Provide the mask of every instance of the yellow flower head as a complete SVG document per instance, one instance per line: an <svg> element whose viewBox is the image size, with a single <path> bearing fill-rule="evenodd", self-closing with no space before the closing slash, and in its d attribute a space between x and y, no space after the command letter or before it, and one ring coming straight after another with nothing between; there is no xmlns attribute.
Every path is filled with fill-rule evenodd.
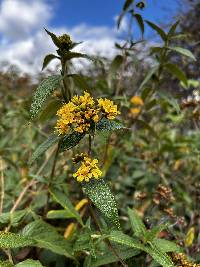
<svg viewBox="0 0 200 267"><path fill-rule="evenodd" d="M117 105L114 105L113 101L110 100L105 98L105 99L100 98L100 99L97 100L98 102L99 107L102 109L103 113L105 113L106 118L111 119L109 120L115 119L115 117L119 114L121 113L117 110Z"/></svg>
<svg viewBox="0 0 200 267"><path fill-rule="evenodd" d="M102 176L102 172L101 171L97 165L98 161L97 159L92 159L86 156L82 159L81 165L77 171L73 174L73 177L77 179L78 182L89 182L89 180L93 178L98 179Z"/></svg>
<svg viewBox="0 0 200 267"><path fill-rule="evenodd" d="M57 112L58 119L55 127L59 134L67 134L70 129L80 133L86 133L90 129L91 125L98 122L102 116L110 120L115 118L120 113L117 109L117 105L113 105L113 101L106 99L98 99L96 102L93 98L88 92L84 91L84 93L81 97L77 95L73 97L69 103L63 105Z"/></svg>
<svg viewBox="0 0 200 267"><path fill-rule="evenodd" d="M139 96L133 96L130 101L132 102L130 103L133 103L135 105L140 105L140 106L144 104L144 103L141 97Z"/></svg>

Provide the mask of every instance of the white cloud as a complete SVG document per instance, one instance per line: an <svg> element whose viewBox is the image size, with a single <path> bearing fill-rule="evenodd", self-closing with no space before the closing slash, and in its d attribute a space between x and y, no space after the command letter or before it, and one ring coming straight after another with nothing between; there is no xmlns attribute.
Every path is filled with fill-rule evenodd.
<svg viewBox="0 0 200 267"><path fill-rule="evenodd" d="M7 61L12 64L17 65L22 71L34 74L41 71L42 61L44 56L49 53L54 53L55 49L50 38L43 29L44 24L48 24L48 20L51 18L52 14L51 8L47 6L45 0L2 0L0 8L0 34L4 35L0 40L0 61ZM86 24L81 24L71 28L61 27L59 28L49 29L59 35L63 33L69 33L75 42L83 41L83 43L76 47L76 51L111 58L116 54L116 50L114 46L114 43L119 40L119 36L126 27L127 22L124 21L121 31L117 32L116 28L114 28L103 26L90 26ZM53 61L50 66L54 69L56 62Z"/></svg>
<svg viewBox="0 0 200 267"><path fill-rule="evenodd" d="M21 39L26 37L33 32L32 31L41 27L48 21L51 16L51 6L47 5L45 1L35 0L2 0L0 7L0 32L4 38Z"/></svg>

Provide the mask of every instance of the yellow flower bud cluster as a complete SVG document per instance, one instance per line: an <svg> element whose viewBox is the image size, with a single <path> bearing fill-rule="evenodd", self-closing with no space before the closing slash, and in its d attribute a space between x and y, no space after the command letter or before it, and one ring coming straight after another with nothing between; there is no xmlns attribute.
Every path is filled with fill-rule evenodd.
<svg viewBox="0 0 200 267"><path fill-rule="evenodd" d="M144 104L144 103L141 97L136 95L132 97L130 101L134 106L134 107L130 109L130 116L132 117L136 117L140 114L141 110L141 106L145 105Z"/></svg>
<svg viewBox="0 0 200 267"><path fill-rule="evenodd" d="M81 161L81 165L77 171L73 174L73 177L79 182L90 182L88 181L92 178L98 179L102 176L102 172L101 171L97 165L98 161L97 159L92 159L87 156L85 156Z"/></svg>
<svg viewBox="0 0 200 267"><path fill-rule="evenodd" d="M112 120L120 113L117 109L117 105L114 105L112 100L104 99L100 98L95 101L88 92L85 91L83 96L74 96L71 101L61 107L57 112L58 119L55 127L59 134L67 134L71 128L72 129L77 132L82 133L86 133L90 128L92 123L97 123L102 117L106 117L108 119Z"/></svg>
<svg viewBox="0 0 200 267"><path fill-rule="evenodd" d="M185 267L200 267L200 264L193 263L187 259L186 255L183 253L172 253L171 257L175 265L176 263L176 266Z"/></svg>

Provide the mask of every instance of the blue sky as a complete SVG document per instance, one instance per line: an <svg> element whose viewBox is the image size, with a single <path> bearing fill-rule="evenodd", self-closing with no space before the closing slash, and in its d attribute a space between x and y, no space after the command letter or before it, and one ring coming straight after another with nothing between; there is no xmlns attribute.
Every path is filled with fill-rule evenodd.
<svg viewBox="0 0 200 267"><path fill-rule="evenodd" d="M116 53L114 43L120 41L121 37L128 25L126 19L123 21L121 30L117 32L116 25L116 18L121 12L124 0L0 0L0 65L6 65L1 62L7 61L10 64L16 65L24 72L28 72L34 74L41 71L41 66L44 55L55 51L53 44L44 31L43 26L59 35L65 33L69 33L74 41L84 41L84 43L77 47L78 51L90 54L95 54L112 58ZM156 23L164 25L170 21L174 21L173 17L175 16L178 7L176 0L146 0L146 8L142 11L138 10L144 18ZM146 38L152 35L153 41L158 41L147 26L146 31ZM134 28L135 33L138 38L138 30ZM51 67L55 69L55 63L53 63ZM135 4L140 1L135 0Z"/></svg>
<svg viewBox="0 0 200 267"><path fill-rule="evenodd" d="M114 17L120 14L123 6L124 0L61 0L57 1L50 1L54 6L56 12L54 16L51 21L51 25L58 26L66 25L69 26L74 26L80 23L86 23L90 25L97 26L107 26L111 27L115 26ZM178 6L176 0L146 0L146 5L145 9L141 11L137 9L141 13L144 18L148 19L156 23L165 23L167 19L173 20L173 17L176 13ZM140 1L135 1L136 4Z"/></svg>

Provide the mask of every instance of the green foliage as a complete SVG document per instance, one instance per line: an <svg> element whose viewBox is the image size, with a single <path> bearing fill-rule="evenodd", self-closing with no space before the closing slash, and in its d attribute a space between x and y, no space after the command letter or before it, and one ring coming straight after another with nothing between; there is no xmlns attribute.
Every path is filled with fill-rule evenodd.
<svg viewBox="0 0 200 267"><path fill-rule="evenodd" d="M18 248L33 245L35 243L33 238L30 236L24 236L24 235L1 231L0 234L0 247L3 248Z"/></svg>
<svg viewBox="0 0 200 267"><path fill-rule="evenodd" d="M84 136L85 134L77 132L73 132L73 133L66 135L63 137L60 143L60 151L62 151L70 149L76 146L81 140Z"/></svg>
<svg viewBox="0 0 200 267"><path fill-rule="evenodd" d="M34 94L33 99L30 110L31 118L32 119L36 118L38 115L38 114L43 106L43 104L52 93L55 89L59 88L62 77L61 75L52 75L42 81L41 83Z"/></svg>
<svg viewBox="0 0 200 267"><path fill-rule="evenodd" d="M14 266L19 267L29 267L27 266L34 267L42 267L43 266L39 261L35 260L26 260L22 262L21 262Z"/></svg>
<svg viewBox="0 0 200 267"><path fill-rule="evenodd" d="M111 121L106 119L102 119L97 123L96 127L96 130L99 131L112 131L116 130L123 129L125 128L122 124L115 121Z"/></svg>
<svg viewBox="0 0 200 267"><path fill-rule="evenodd" d="M58 142L60 138L57 136L53 134L52 135L51 134L47 140L46 140L40 145L39 146L34 152L29 163L30 165L36 160L44 153L52 146Z"/></svg>
<svg viewBox="0 0 200 267"><path fill-rule="evenodd" d="M23 230L23 237L24 239L32 237L36 243L35 245L38 247L43 248L50 250L55 253L60 255L64 255L69 258L74 258L73 255L72 249L70 245L61 235L57 233L56 229L50 225L46 223L41 220L37 220L25 226Z"/></svg>
<svg viewBox="0 0 200 267"><path fill-rule="evenodd" d="M144 235L146 231L146 228L144 224L139 216L135 210L128 209L128 213L132 229L135 235L136 236L140 238L142 238Z"/></svg>
<svg viewBox="0 0 200 267"><path fill-rule="evenodd" d="M52 188L50 191L51 194L55 201L61 205L65 210L65 211L68 215L68 218L76 218L78 222L82 224L82 221L79 214L78 213L75 209L71 202L66 195L58 190Z"/></svg>
<svg viewBox="0 0 200 267"><path fill-rule="evenodd" d="M58 59L60 58L53 54L48 54L44 59L43 63L42 70L44 70L52 60L57 58Z"/></svg>
<svg viewBox="0 0 200 267"><path fill-rule="evenodd" d="M119 229L120 227L118 215L118 212L116 204L115 199L109 187L106 182L102 179L98 180L92 180L89 182L84 183L82 187L83 188L83 192L89 197L94 204L102 213L109 221L110 225L114 227Z"/></svg>
<svg viewBox="0 0 200 267"><path fill-rule="evenodd" d="M188 38L183 29L182 19L177 21L166 29L145 19L145 12L140 12L145 6L144 1L125 0L118 22L118 28L123 18L130 19L126 32L120 35L120 42L115 44L117 51L114 58L101 58L78 52L74 49L79 43L72 42L68 33L60 36L46 30L55 45L55 53L45 56L43 63L44 70L52 60L57 59L60 65L60 76L53 72L43 80L34 93L30 112L33 123L29 123L29 108L31 101L29 93L32 88L32 80L28 77L23 78L16 72L0 73L0 95L2 99L0 106L1 119L0 126L0 228L0 266L24 266L105 266L121 266L122 261L129 266L156 266L173 267L172 255L181 252L198 261L198 247L199 175L200 136L199 131L199 67L197 46L199 37L191 31L189 39L184 43L183 38ZM104 108L98 106L93 109L92 104L85 109L85 102L78 111L80 122L89 121L87 130L79 128L84 133L79 133L75 123L68 127L63 135L53 134L55 128L56 114L63 104L67 104L75 95L82 95L86 89L96 102L98 98L112 100L120 112L116 119L110 120L106 113L111 113L116 107L106 103ZM161 42L152 47L146 41L146 27L153 29ZM90 59L94 64L84 66L84 70L78 70L74 59ZM83 171L78 180L88 177L90 182L76 182L74 172ZM63 120L73 120L73 114L64 114ZM94 164L99 166L101 177L96 174ZM135 33L135 27L142 32L138 39ZM98 163L92 163L92 159L98 159ZM197 27L195 21L190 28ZM96 111L99 116L93 118ZM83 192L89 199L83 198ZM85 164L81 171L82 162ZM109 181L102 177L109 177ZM87 157L92 158L86 162Z"/></svg>

